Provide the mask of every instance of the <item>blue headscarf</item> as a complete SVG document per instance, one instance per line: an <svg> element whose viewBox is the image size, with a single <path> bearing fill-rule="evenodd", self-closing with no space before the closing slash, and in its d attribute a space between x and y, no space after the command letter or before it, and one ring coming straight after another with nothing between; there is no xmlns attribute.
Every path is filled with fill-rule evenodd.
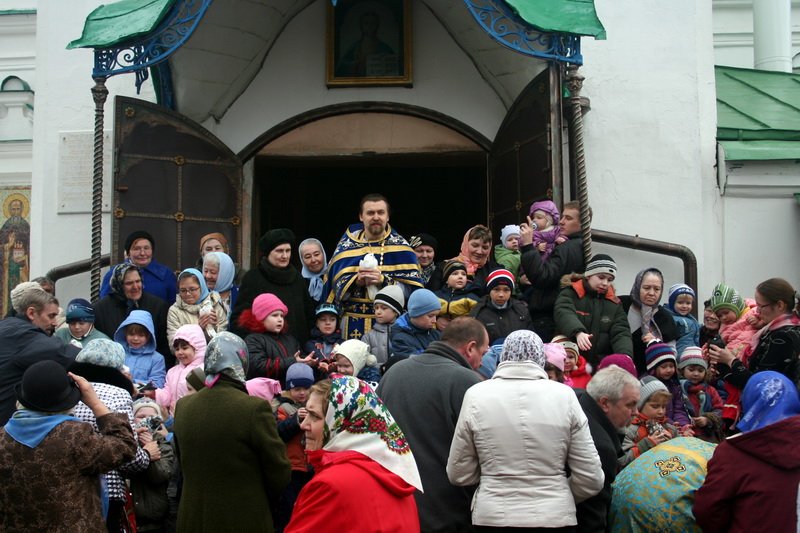
<svg viewBox="0 0 800 533"><path fill-rule="evenodd" d="M742 393L742 409L744 414L736 427L744 433L759 429L782 420L786 418L800 414L800 401L796 387L785 375L772 371L764 371L754 374L749 380Z"/></svg>
<svg viewBox="0 0 800 533"><path fill-rule="evenodd" d="M302 249L305 245L312 244L319 246L323 256L323 267L317 274L313 273L303 264L301 272L302 277L309 280L309 294L314 301L318 302L322 300L323 294L323 278L328 269L328 264L327 255L322 244L318 239L313 238L309 238L302 241L297 249L302 263Z"/></svg>
<svg viewBox="0 0 800 533"><path fill-rule="evenodd" d="M218 275L214 291L221 293L229 291L233 286L235 275L235 268L233 260L228 254L221 252L209 252L204 258L204 266L211 257L210 263L216 263L218 267Z"/></svg>
<svg viewBox="0 0 800 533"><path fill-rule="evenodd" d="M198 304L204 300L208 296L209 292L204 278L201 272L194 268L188 268L183 270L178 277L178 283L180 283L180 280L190 275L194 276L197 280L199 284L200 288L200 295L195 304Z"/></svg>

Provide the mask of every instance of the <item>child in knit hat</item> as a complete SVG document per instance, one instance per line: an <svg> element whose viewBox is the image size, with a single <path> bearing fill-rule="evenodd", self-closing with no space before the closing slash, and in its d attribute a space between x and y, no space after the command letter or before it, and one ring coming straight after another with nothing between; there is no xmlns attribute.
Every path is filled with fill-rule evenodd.
<svg viewBox="0 0 800 533"><path fill-rule="evenodd" d="M270 293L263 293L254 299L251 308L244 311L239 318L239 326L250 333L245 338L249 356L249 363L247 371L247 379L258 377L266 377L283 382L289 366L296 362L303 362L309 364L317 364L313 354L301 357L299 342L289 333L285 317L288 313L288 308L278 297Z"/></svg>
<svg viewBox="0 0 800 533"><path fill-rule="evenodd" d="M618 465L620 469L628 464L650 449L679 435L675 426L670 423L667 412L672 396L665 384L653 376L646 376L641 381L640 399L637 405L638 414L632 418L631 422L625 431L622 447L624 454L618 460Z"/></svg>
<svg viewBox="0 0 800 533"><path fill-rule="evenodd" d="M550 342L560 344L564 347L566 355L564 366L564 383L573 388L578 389L585 389L591 378L592 367L587 362L585 358L579 354L579 347L567 337L563 335L556 335Z"/></svg>
<svg viewBox="0 0 800 533"><path fill-rule="evenodd" d="M723 424L722 415L723 401L715 388L706 381L708 364L703 356L701 348L694 346L689 346L682 351L678 367L683 379L680 381L684 398L684 403L691 417L692 424L695 429L695 436L705 441L717 443L721 441Z"/></svg>
<svg viewBox="0 0 800 533"><path fill-rule="evenodd" d="M663 383L672 396L672 400L667 406L666 417L680 428L683 436L692 436L691 423L688 413L683 402L683 393L676 373L677 362L675 350L670 344L656 342L652 342L647 346L645 354L647 374L656 378Z"/></svg>
<svg viewBox="0 0 800 533"><path fill-rule="evenodd" d="M547 200L535 202L531 205L529 213L533 229L533 244L542 256L542 260L546 261L552 253L556 245L566 242L567 238L562 232L559 225L560 214L558 209L553 201Z"/></svg>
<svg viewBox="0 0 800 533"><path fill-rule="evenodd" d="M442 269L445 286L435 292L441 303L441 310L437 319L437 329L442 332L452 319L468 315L478 303L479 299L478 295L474 292L474 288L468 277L466 265L458 260L451 260L444 263Z"/></svg>
<svg viewBox="0 0 800 533"><path fill-rule="evenodd" d="M303 433L300 426L307 414L306 405L311 387L314 383L314 374L311 367L303 363L294 363L288 368L286 375L285 390L277 399L279 403L276 413L278 434L286 445L286 451L291 467L291 481L281 496L275 518L276 527L279 531L289 522L294 504L301 489L311 479L313 472L307 461L303 444Z"/></svg>
<svg viewBox="0 0 800 533"><path fill-rule="evenodd" d="M612 353L633 354L633 344L628 317L615 293L613 285L617 270L616 262L609 255L597 254L587 263L585 273L581 276L574 277L572 283L560 292L554 305L554 318L556 331L574 339L582 354L593 367L597 366L602 358Z"/></svg>
<svg viewBox="0 0 800 533"><path fill-rule="evenodd" d="M529 313L528 306L525 302L511 297L515 286L515 277L508 269L496 269L486 276L486 295L482 297L477 306L472 310L471 315L486 326L491 344L497 339L507 337L511 332L522 329L533 330L533 324Z"/></svg>
<svg viewBox="0 0 800 533"><path fill-rule="evenodd" d="M401 287L397 285L387 285L378 292L373 303L374 317L370 329L360 340L368 345L380 365L386 363L390 355L389 330L403 312L405 304L405 296Z"/></svg>
<svg viewBox="0 0 800 533"><path fill-rule="evenodd" d="M375 356L370 353L368 345L359 340L353 339L349 339L337 347L335 355L336 359L336 369L340 374L354 376L369 383L375 389L380 381L381 376Z"/></svg>
<svg viewBox="0 0 800 533"><path fill-rule="evenodd" d="M691 313L696 297L695 291L687 285L682 283L671 285L668 292L668 300L666 306L672 313L677 330L676 350L680 355L687 346L699 346L700 323Z"/></svg>
<svg viewBox="0 0 800 533"><path fill-rule="evenodd" d="M90 341L96 339L109 339L105 334L94 328L95 316L95 311L91 304L87 300L78 298L70 301L67 307L65 316L67 327L58 329L52 335L67 343L83 348Z"/></svg>
<svg viewBox="0 0 800 533"><path fill-rule="evenodd" d="M733 355L741 360L747 367L747 363L750 341L763 325L758 315L756 303L751 299L745 300L735 289L724 284L720 283L714 289L710 303L713 310L720 322L720 328L719 333L727 348Z"/></svg>
<svg viewBox="0 0 800 533"><path fill-rule="evenodd" d="M544 343L544 349L546 361L544 369L547 373L550 380L565 383L565 377L564 373L566 357L567 357L566 350L562 344L558 343Z"/></svg>
<svg viewBox="0 0 800 533"><path fill-rule="evenodd" d="M511 272L516 276L520 270L521 254L519 249L520 233L520 225L505 225L501 231L500 244L495 246L495 261Z"/></svg>
<svg viewBox="0 0 800 533"><path fill-rule="evenodd" d="M408 299L408 311L399 318L392 327L389 334L391 350L391 355L399 357L409 357L423 352L431 342L439 340L441 334L436 328L437 317L441 309L441 303L434 293L426 289L416 289Z"/></svg>
<svg viewBox="0 0 800 533"><path fill-rule="evenodd" d="M335 305L328 303L322 303L317 306L315 312L316 317L315 322L315 326L311 331L309 339L306 343L304 349L304 353L313 353L315 358L319 361L319 367L323 373L327 371L327 366L331 362L334 348L343 341L339 327L339 312Z"/></svg>

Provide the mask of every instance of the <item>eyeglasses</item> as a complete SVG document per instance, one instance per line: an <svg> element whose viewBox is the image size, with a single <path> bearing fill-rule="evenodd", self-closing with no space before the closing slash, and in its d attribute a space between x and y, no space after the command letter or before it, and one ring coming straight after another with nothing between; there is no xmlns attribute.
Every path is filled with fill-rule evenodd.
<svg viewBox="0 0 800 533"><path fill-rule="evenodd" d="M756 303L756 306L760 313L761 311L761 310L767 307L770 307L774 305L774 303L760 304Z"/></svg>
<svg viewBox="0 0 800 533"><path fill-rule="evenodd" d="M183 288L179 289L180 294L187 294L199 292L200 288L201 287L192 287L188 288Z"/></svg>

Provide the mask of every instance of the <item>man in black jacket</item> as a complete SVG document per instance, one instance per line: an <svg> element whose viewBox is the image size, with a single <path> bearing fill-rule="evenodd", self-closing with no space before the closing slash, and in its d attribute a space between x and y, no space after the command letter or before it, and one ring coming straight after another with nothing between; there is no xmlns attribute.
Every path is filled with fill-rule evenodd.
<svg viewBox="0 0 800 533"><path fill-rule="evenodd" d="M56 320L59 310L59 304L57 299L37 286L20 287L12 292L12 301L16 315L0 321L0 426L5 425L15 411L16 401L15 387L19 384L26 369L34 363L45 360L53 360L65 367L72 363L80 349L51 336L56 326Z"/></svg>
<svg viewBox="0 0 800 533"><path fill-rule="evenodd" d="M520 240L521 266L531 285L531 294L529 302L529 308L534 330L546 343L556 335L553 315L555 301L560 290L560 281L563 276L572 273L583 273L585 268L582 247L580 216L580 208L578 202L570 202L564 205L559 223L562 233L568 237L567 241L555 247L553 252L545 262L533 244L533 230L529 216L528 222L520 225L521 233ZM591 221L591 208L589 214Z"/></svg>
<svg viewBox="0 0 800 533"><path fill-rule="evenodd" d="M576 390L579 402L587 417L591 434L600 459L605 476L604 486L600 493L577 505L578 533L601 533L606 531L607 523L607 516L612 496L612 487L617 471L617 458L622 453L618 428L625 428L637 411L637 405L640 395L640 383L627 371L614 365L597 372L587 386L587 390Z"/></svg>

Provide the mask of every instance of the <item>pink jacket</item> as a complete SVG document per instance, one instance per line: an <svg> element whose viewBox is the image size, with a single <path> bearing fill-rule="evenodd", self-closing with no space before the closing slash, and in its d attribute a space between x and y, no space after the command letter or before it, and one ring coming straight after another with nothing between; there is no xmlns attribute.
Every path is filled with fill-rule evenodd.
<svg viewBox="0 0 800 533"><path fill-rule="evenodd" d="M195 358L185 366L179 362L167 372L165 387L156 390L156 402L161 405L166 406L170 415L174 414L175 405L179 399L187 394L187 386L186 377L194 368L203 366L207 343L203 331L197 324L187 324L180 327L176 332L173 341L181 339L186 341L195 348Z"/></svg>
<svg viewBox="0 0 800 533"><path fill-rule="evenodd" d="M748 299L745 301L747 308L740 318L732 324L728 325L721 325L720 330L720 335L726 344L726 348L732 352L737 358L741 359L745 348L749 345L752 338L760 329L747 323L747 319L749 315L757 313L755 300Z"/></svg>

